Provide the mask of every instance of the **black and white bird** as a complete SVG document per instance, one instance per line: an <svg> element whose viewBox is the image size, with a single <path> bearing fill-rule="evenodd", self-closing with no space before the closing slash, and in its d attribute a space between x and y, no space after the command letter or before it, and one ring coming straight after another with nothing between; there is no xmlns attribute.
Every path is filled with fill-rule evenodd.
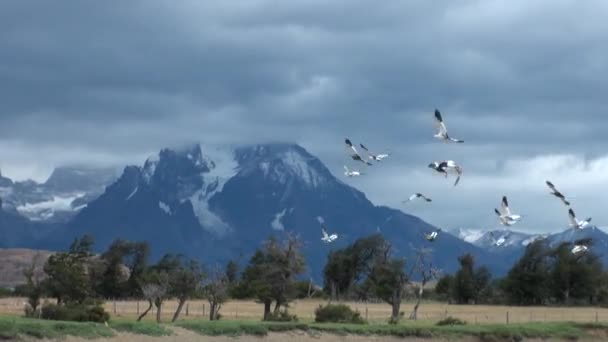
<svg viewBox="0 0 608 342"><path fill-rule="evenodd" d="M338 239L338 235L336 233L330 234L327 231L327 227L322 217L318 217L317 219L321 227L322 235L321 240L326 243L331 243Z"/></svg>
<svg viewBox="0 0 608 342"><path fill-rule="evenodd" d="M508 201L506 196L502 196L501 207L499 210L495 208L495 212L499 218L501 224L506 226L510 226L517 223L521 218L521 216L516 214L512 214L509 205Z"/></svg>
<svg viewBox="0 0 608 342"><path fill-rule="evenodd" d="M439 232L441 232L441 229L437 229L437 230L432 232L428 234L425 234L425 238L426 240L431 242L437 239Z"/></svg>
<svg viewBox="0 0 608 342"><path fill-rule="evenodd" d="M348 177L352 177L361 176L361 172L356 170L350 170L345 164L344 167L344 171L345 169L344 175Z"/></svg>
<svg viewBox="0 0 608 342"><path fill-rule="evenodd" d="M573 255L581 255L587 252L589 248L588 247L588 246L581 244L575 244L572 249L571 252Z"/></svg>
<svg viewBox="0 0 608 342"><path fill-rule="evenodd" d="M428 167L433 169L438 172L444 174L447 179L449 173L452 172L456 174L457 176L454 186L458 185L458 184L463 173L463 169L452 160L446 161L435 161L429 164Z"/></svg>
<svg viewBox="0 0 608 342"><path fill-rule="evenodd" d="M551 194L561 200L566 206L570 206L570 203L561 192L557 190L553 183L547 180L546 183L549 188L550 188L551 192Z"/></svg>
<svg viewBox="0 0 608 342"><path fill-rule="evenodd" d="M361 144L360 143L360 147L364 150L365 150L368 155L368 158L371 160L378 162L382 161L382 160L387 158L391 155L389 153L375 154L371 153L367 147L365 145Z"/></svg>
<svg viewBox="0 0 608 342"><path fill-rule="evenodd" d="M592 219L591 217L588 218L582 221L580 221L577 219L575 214L572 208L570 208L568 212L569 216L570 224L570 226L576 229L583 229L589 225Z"/></svg>
<svg viewBox="0 0 608 342"><path fill-rule="evenodd" d="M345 138L345 143L349 149L349 153L352 159L356 161L359 161L367 165L371 166L372 164L369 162L363 159L355 147L352 143L348 138Z"/></svg>
<svg viewBox="0 0 608 342"><path fill-rule="evenodd" d="M465 141L458 139L449 136L446 126L442 118L442 116L439 110L435 109L435 125L438 131L434 136L436 138L441 140L445 142L451 142L462 143Z"/></svg>
<svg viewBox="0 0 608 342"><path fill-rule="evenodd" d="M414 193L416 194L412 194L407 200L403 201L403 203L407 203L414 200L419 198L424 200L427 202L432 202L432 199L420 193Z"/></svg>

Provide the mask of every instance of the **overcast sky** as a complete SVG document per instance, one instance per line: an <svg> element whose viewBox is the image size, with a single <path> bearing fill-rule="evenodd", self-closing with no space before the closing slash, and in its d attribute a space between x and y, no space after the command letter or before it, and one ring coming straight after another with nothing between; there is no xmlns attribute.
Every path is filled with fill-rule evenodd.
<svg viewBox="0 0 608 342"><path fill-rule="evenodd" d="M367 176L347 181L366 193L373 202L402 208L401 201L417 190L435 198L432 205L413 203L405 210L444 228L464 227L482 229L498 228L493 210L504 193L510 197L512 209L525 216L519 230L546 231L567 228L567 214L562 204L549 196L543 180L550 179L570 197L579 216L593 216L595 224L608 226L606 195L608 188L608 1L520 0L498 1L323 1L29 1L0 1L0 170L14 179L34 178L42 181L56 165L79 163L106 165L141 164L146 156L161 148L195 140L210 144L234 144L270 141L296 141L320 158L340 177L345 159L342 143L345 136L379 151L390 150L393 158L366 171ZM454 159L466 170L460 185L456 188L426 167L431 160ZM446 145L433 140L433 108L441 109L451 134L467 141L461 145Z"/></svg>

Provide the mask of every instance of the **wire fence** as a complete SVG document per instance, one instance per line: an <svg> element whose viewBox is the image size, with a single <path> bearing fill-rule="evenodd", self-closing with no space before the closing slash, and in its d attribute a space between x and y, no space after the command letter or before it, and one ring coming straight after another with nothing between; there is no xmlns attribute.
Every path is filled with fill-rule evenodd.
<svg viewBox="0 0 608 342"><path fill-rule="evenodd" d="M597 307L519 307L475 305L451 305L444 303L421 303L418 313L418 320L439 321L449 316L463 320L471 324L507 324L537 322L608 322L608 309ZM263 305L252 301L229 301L223 305L220 311L223 320L261 320L263 313ZM149 302L141 300L107 300L104 304L106 310L114 317L136 318L148 308ZM391 314L391 306L381 303L351 302L342 302L361 313L362 317L371 322L386 322ZM289 312L296 315L303 321L314 321L314 312L316 308L328 302L318 300L300 300L290 304ZM209 303L201 300L193 300L186 303L183 308L180 319L188 319L207 320L209 313ZM0 314L23 314L26 298L5 298L0 300ZM177 309L178 304L177 300L166 300L162 305L161 316L167 321ZM413 304L404 302L401 307L406 319L413 308ZM153 306L145 319L155 319L157 309Z"/></svg>

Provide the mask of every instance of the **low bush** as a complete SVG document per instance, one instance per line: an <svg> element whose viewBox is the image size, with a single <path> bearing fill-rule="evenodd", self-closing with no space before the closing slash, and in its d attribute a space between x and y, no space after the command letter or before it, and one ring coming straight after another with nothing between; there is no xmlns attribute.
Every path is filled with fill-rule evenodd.
<svg viewBox="0 0 608 342"><path fill-rule="evenodd" d="M283 310L285 311L281 311L274 313L269 314L265 321L272 322L297 322L299 318L295 315L289 314L287 310Z"/></svg>
<svg viewBox="0 0 608 342"><path fill-rule="evenodd" d="M325 306L319 306L315 311L315 322L320 323L340 323L363 324L365 323L365 320L361 317L359 312L352 310L349 306L341 304L329 304Z"/></svg>
<svg viewBox="0 0 608 342"><path fill-rule="evenodd" d="M67 305L47 304L42 307L41 318L50 320L84 322L92 322L103 323L108 321L110 316L101 305Z"/></svg>
<svg viewBox="0 0 608 342"><path fill-rule="evenodd" d="M460 320L460 319L449 316L448 317L440 321L435 325L440 326L448 326L461 325L465 325L467 324L466 321Z"/></svg>

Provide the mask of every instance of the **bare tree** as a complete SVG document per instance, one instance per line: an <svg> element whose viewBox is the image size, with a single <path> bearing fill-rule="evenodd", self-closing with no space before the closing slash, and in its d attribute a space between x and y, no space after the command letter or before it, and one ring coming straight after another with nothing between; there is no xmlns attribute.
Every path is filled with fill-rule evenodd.
<svg viewBox="0 0 608 342"><path fill-rule="evenodd" d="M410 320L417 320L417 315L420 304L422 299L424 288L427 284L427 283L440 277L441 271L433 267L432 263L429 262L426 257L433 251L427 248L423 248L416 250L416 261L413 265L410 274L410 279L413 274L415 274L420 277L421 281L419 287L417 292L416 290L416 303L409 317Z"/></svg>
<svg viewBox="0 0 608 342"><path fill-rule="evenodd" d="M161 311L163 302L167 296L169 288L169 282L168 275L164 272L155 272L147 275L146 278L140 286L142 292L149 303L149 307L139 316L137 321L141 321L148 313L151 309L153 304L157 307L156 318L157 323L161 323Z"/></svg>
<svg viewBox="0 0 608 342"><path fill-rule="evenodd" d="M225 303L228 298L229 280L225 272L218 265L211 273L208 282L203 288L203 292L208 301L210 306L209 317L209 321L219 320L219 312L223 303Z"/></svg>

